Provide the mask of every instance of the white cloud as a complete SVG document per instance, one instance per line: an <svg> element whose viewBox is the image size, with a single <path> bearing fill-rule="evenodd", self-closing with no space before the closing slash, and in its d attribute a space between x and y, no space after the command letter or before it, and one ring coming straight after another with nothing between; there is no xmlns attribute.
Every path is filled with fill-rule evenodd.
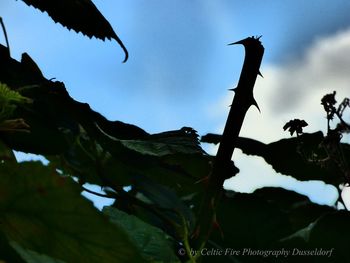
<svg viewBox="0 0 350 263"><path fill-rule="evenodd" d="M293 59L281 65L263 65L261 70L265 78L258 78L255 89L255 97L261 109L261 114L255 109L251 108L248 112L240 135L253 138L267 143L278 140L282 137L289 137L289 134L282 129L283 125L291 119L298 118L306 120L309 124L304 131L313 132L320 130L326 131L325 113L319 101L325 94L337 91L336 97L339 102L345 97L350 97L350 29L325 38L319 39L307 49L302 57ZM235 153L235 161L241 172L239 176L226 183L231 187L248 192L257 187L282 185L290 189L295 189L300 192L304 193L308 192L310 199L323 203L328 202L320 196L327 196L328 200L334 199L337 195L335 188L321 183L308 182L305 191L305 183L301 184L293 181L291 177L282 177L275 174L271 167L267 166L260 158L243 157L240 153ZM227 106L231 103L232 93L221 100L215 108L221 109L222 114L227 114ZM223 127L219 127L217 132L221 132Z"/></svg>
<svg viewBox="0 0 350 263"><path fill-rule="evenodd" d="M278 112L284 112L292 110L300 106L304 108L310 98L336 90L342 96L349 95L350 87L350 29L336 34L330 37L317 40L305 53L301 59L296 59L281 67L272 66L268 67L272 84L272 88L274 92L270 94L268 99L272 106L272 109Z"/></svg>

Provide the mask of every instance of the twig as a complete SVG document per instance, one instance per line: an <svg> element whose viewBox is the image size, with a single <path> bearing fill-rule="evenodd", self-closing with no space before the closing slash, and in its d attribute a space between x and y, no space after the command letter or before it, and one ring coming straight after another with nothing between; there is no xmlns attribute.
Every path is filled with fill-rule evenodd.
<svg viewBox="0 0 350 263"><path fill-rule="evenodd" d="M10 47L7 34L5 25L4 24L2 17L0 17L0 22L4 35L8 51L9 57L10 55Z"/></svg>
<svg viewBox="0 0 350 263"><path fill-rule="evenodd" d="M93 194L97 196L103 197L105 198L116 199L116 196L112 195L98 193L94 191L90 190L87 188L83 186L81 186L83 190L89 193Z"/></svg>

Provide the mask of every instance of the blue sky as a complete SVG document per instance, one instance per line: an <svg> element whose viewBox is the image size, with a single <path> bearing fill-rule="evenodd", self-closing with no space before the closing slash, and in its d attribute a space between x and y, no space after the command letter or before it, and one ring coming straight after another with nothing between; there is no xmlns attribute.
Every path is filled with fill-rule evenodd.
<svg viewBox="0 0 350 263"><path fill-rule="evenodd" d="M337 89L340 99L350 93L346 68L350 70L350 60L342 54L350 44L350 18L348 14L350 2L343 0L275 1L190 0L131 0L127 1L95 0L95 4L109 21L129 50L130 60L122 65L123 54L116 42L104 42L73 33L52 21L46 14L25 5L22 1L2 0L0 4L0 13L6 24L13 57L19 59L22 52L27 52L36 61L47 78L56 78L65 83L68 90L75 99L86 102L110 119L114 119L135 124L150 132L157 132L191 126L201 134L209 132L220 132L224 125L232 95L226 90L234 87L238 80L244 54L243 47L226 46L231 42L253 35L263 35L262 40L265 47L265 54L261 70L265 78L257 81L255 92L262 114L251 108L241 134L266 142L270 142L289 135L281 130L285 122L293 118L305 118L309 123L309 133L326 127L319 100L326 93ZM247 181L252 180L261 184L286 184L302 191L308 191L316 201L322 196L334 196L335 190L320 184L315 188L313 183L305 188L287 178L277 179L272 170L258 158L244 157L237 151L234 156L241 169L240 188L247 188ZM345 71L339 73L339 66ZM215 151L209 147L207 151Z"/></svg>

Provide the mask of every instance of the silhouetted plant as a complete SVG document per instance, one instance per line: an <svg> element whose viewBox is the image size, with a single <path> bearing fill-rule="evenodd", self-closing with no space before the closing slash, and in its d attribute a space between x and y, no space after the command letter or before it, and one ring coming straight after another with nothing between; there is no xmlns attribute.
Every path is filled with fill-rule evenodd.
<svg viewBox="0 0 350 263"><path fill-rule="evenodd" d="M309 124L303 120L297 119L293 119L295 120L290 120L289 122L284 125L283 129L286 130L288 129L291 135L293 135L295 131L297 136L298 136L303 133L303 128L307 126Z"/></svg>
<svg viewBox="0 0 350 263"><path fill-rule="evenodd" d="M201 137L201 142L220 143L217 156L211 156L203 151L196 131L189 127L157 134L150 134L137 126L117 121L110 121L90 108L88 104L75 101L66 90L64 83L46 79L34 61L25 52L20 62L10 57L8 40L7 47L0 44L0 260L7 262L158 262L212 262L214 258L205 255L216 253L215 262L260 262L282 258L272 254L266 257L266 251L290 251L282 262L293 262L301 259L293 254L295 249L308 251L315 248L334 249L331 255L332 262L344 262L348 259L349 213L332 207L314 204L305 196L279 188L266 187L247 194L223 190L223 182L240 171L231 160L234 149L239 147L245 154L262 156L277 172L292 176L299 180L321 180L336 187L349 182L350 145L340 142L342 134L349 132L349 124L344 119L345 109L350 107L348 98L336 107L335 92L324 97L321 101L327 114L328 130L326 137L320 132L309 134L302 132L307 122L295 119L285 124L284 129L298 136L267 144L252 139L238 137L247 109L257 104L253 96L253 89L263 55L264 49L258 38L251 37L235 43L244 45L246 53L242 71L223 135L209 134ZM91 37L114 38L126 50L110 25L90 1L36 1L22 0L28 4L47 12L55 21ZM99 212L81 194L82 190L116 201ZM17 162L13 150L44 155L49 162L46 166L40 162ZM85 183L98 185L105 190L105 194L92 192ZM330 123L336 115L340 121L333 130ZM317 262L328 261L328 257L317 257ZM66 13L62 10L63 6L74 11ZM96 24L103 24L102 28L96 28ZM91 21L86 20L93 13Z"/></svg>

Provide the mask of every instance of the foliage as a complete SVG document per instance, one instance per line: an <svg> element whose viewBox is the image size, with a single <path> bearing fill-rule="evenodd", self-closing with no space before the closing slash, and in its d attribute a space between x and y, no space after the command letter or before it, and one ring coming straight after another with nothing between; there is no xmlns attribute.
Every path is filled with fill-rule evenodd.
<svg viewBox="0 0 350 263"><path fill-rule="evenodd" d="M128 52L123 43L114 31L110 24L99 11L91 0L53 0L49 1L45 0L21 0L25 3L30 6L37 8L43 12L47 12L50 17L56 22L58 22L69 29L72 29L90 37L95 37L103 40L108 39L115 39L121 47L125 54L125 58L123 62L126 62L128 58Z"/></svg>
<svg viewBox="0 0 350 263"><path fill-rule="evenodd" d="M240 148L245 154L262 156L277 172L292 176L299 180L321 180L334 186L349 183L350 174L347 162L350 158L350 145L340 142L342 134L349 132L350 126L344 119L345 110L350 107L348 98L336 107L335 92L324 97L321 102L327 114L328 129L326 137L322 132L307 134L301 129L308 124L302 120L292 120L283 127L298 136L266 144L252 139L238 137L239 128L228 125L225 142L221 135L209 134L201 137L202 142L221 144L218 156L211 156L203 151L196 131L188 127L156 134L150 134L136 126L118 121L110 121L90 108L88 104L75 101L66 90L64 83L46 79L35 62L25 52L20 62L10 57L9 47L0 46L0 260L7 262L132 262L211 262L213 257L200 255L211 250L222 254L214 259L219 262L256 262L275 260L274 256L244 256L245 249L258 250L297 249L333 248L332 262L345 262L348 258L347 246L349 233L347 233L348 211L312 203L307 197L281 188L264 188L248 194L225 191L222 186L223 181L239 172L230 159L234 148ZM47 12L54 20L89 36L119 39L110 25L90 0L66 0L70 12L62 12L63 2L22 0L26 3ZM239 114L227 123L242 121L249 107L257 104L253 96L254 81L258 74L263 51L259 38L248 38L234 44L243 44L247 50L239 85L236 90L232 111ZM105 194L94 193L115 200L113 205L99 211L81 195L86 183L98 185L105 190ZM12 151L40 154L50 161L47 165L37 162L17 162ZM291 256L283 259L291 263L301 258ZM336 116L339 122L333 130L330 124ZM329 259L318 257L317 262ZM233 249L240 253L231 253Z"/></svg>

